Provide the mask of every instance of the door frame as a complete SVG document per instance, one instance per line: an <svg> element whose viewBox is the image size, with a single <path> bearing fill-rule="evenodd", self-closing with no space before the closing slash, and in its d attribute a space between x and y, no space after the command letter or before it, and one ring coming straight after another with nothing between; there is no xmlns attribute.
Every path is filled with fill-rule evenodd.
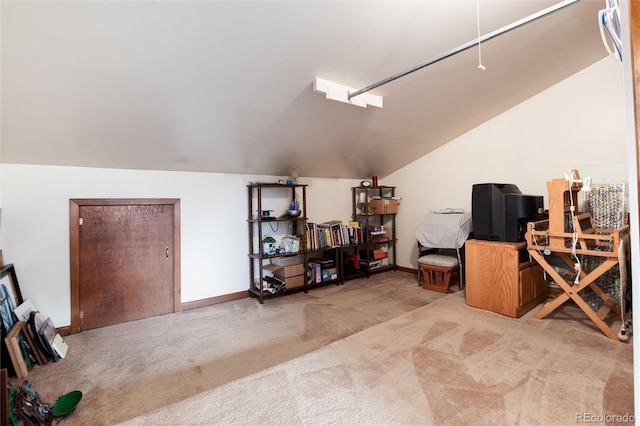
<svg viewBox="0 0 640 426"><path fill-rule="evenodd" d="M173 205L173 313L181 311L181 305L180 236L180 199L170 198L161 198L159 199L69 199L69 206L70 254L70 281L71 315L70 333L80 333L80 244L79 231L80 207L85 206L110 206L133 205Z"/></svg>

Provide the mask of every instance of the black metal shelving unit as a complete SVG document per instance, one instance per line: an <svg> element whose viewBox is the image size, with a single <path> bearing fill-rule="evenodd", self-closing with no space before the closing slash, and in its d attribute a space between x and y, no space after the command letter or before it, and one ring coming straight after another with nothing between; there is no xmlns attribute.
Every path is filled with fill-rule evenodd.
<svg viewBox="0 0 640 426"><path fill-rule="evenodd" d="M262 304L265 298L277 294L287 292L272 293L264 289L264 272L265 268L264 261L276 258L284 258L302 255L306 281L306 269L307 259L305 230L307 221L306 198L307 184L254 183L248 185L248 208L247 212L250 280L249 293L250 297L257 297ZM264 233L263 227L268 224L277 226L284 224L291 227L291 234L300 238L300 249L294 253L280 253L272 255L265 253L263 245ZM264 191L270 191L274 194L282 192L284 197L291 201L295 200L301 194L300 206L301 214L297 217L262 217Z"/></svg>
<svg viewBox="0 0 640 426"><path fill-rule="evenodd" d="M355 244L331 246L309 250L307 242L307 206L306 194L307 184L252 183L248 185L248 209L247 214L248 232L250 283L248 292L251 297L257 298L261 304L267 298L299 291L306 291L312 288L332 284L341 285L347 280L362 277L368 277L372 274L397 269L396 256L396 213L382 213L368 214L372 196L392 200L395 196L395 187L386 186L364 187L352 187L352 220L360 223L364 239ZM271 292L265 281L265 270L269 268L274 269L270 264L275 259L281 259L300 255L302 265L304 284L298 287ZM265 253L263 243L266 226L278 226L284 223L288 228L288 234L298 236L300 244L298 252L270 254ZM290 201L299 199L301 213L299 217L263 217L263 200L267 191L270 198L277 194L282 198ZM318 282L313 280L308 260L318 258L333 259L338 277ZM373 261L372 250L378 249L386 245L388 255L384 264L374 269L370 267ZM373 240L369 229L374 226L382 227L388 231L383 240ZM346 270L345 259L357 257L357 268ZM359 200L364 194L365 203L360 204Z"/></svg>
<svg viewBox="0 0 640 426"><path fill-rule="evenodd" d="M352 195L352 220L360 222L363 230L364 241L353 248L359 256L362 270L359 275L369 276L376 273L393 270L397 270L396 251L396 212L390 213L374 213L369 209L372 199L395 200L395 187L389 186L351 187ZM370 268L371 263L376 261L370 253L385 244L388 251L388 261L374 268ZM382 227L390 233L382 239L378 239L369 232L373 227Z"/></svg>

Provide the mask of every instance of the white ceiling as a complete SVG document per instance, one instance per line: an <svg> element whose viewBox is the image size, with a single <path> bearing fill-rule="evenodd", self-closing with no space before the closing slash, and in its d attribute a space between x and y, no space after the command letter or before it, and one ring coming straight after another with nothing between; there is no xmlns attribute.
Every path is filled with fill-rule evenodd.
<svg viewBox="0 0 640 426"><path fill-rule="evenodd" d="M328 100L311 89L316 76L359 89L477 38L476 0L430 0L426 1L215 1L1 2L1 162L118 168L286 175L295 169L300 176L357 178L374 175L385 176L606 56L600 37L596 13L606 5L602 0L586 0L482 44L483 71L478 69L478 48L467 50L372 91L384 97L384 109L362 108ZM480 33L486 34L558 2L542 0L480 0Z"/></svg>

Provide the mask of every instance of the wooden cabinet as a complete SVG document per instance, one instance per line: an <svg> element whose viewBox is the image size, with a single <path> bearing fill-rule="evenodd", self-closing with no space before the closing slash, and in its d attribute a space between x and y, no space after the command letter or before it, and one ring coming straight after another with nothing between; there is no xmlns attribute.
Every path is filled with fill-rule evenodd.
<svg viewBox="0 0 640 426"><path fill-rule="evenodd" d="M477 240L468 240L465 245L466 257L466 301L468 305L498 313L515 318L519 317L547 299L547 284L543 277L542 268L536 263L530 261L526 247L526 242L500 242Z"/></svg>

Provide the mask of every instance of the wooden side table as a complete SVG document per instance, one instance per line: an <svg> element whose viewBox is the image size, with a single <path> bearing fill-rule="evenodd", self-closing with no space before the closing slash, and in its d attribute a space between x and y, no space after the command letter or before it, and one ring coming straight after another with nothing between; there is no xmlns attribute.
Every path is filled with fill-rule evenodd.
<svg viewBox="0 0 640 426"><path fill-rule="evenodd" d="M546 300L548 288L543 276L542 269L538 264L529 260L526 242L499 242L479 240L467 240L466 245L466 303L471 306L516 318L521 316Z"/></svg>

